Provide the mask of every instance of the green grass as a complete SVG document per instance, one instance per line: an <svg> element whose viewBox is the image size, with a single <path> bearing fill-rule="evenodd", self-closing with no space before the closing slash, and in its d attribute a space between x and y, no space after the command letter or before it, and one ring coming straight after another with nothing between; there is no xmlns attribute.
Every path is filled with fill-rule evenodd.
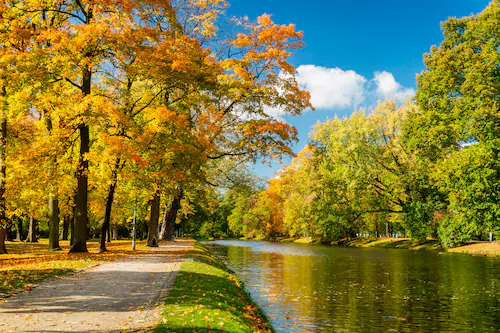
<svg viewBox="0 0 500 333"><path fill-rule="evenodd" d="M434 239L430 239L423 242L414 242L409 239L387 238L360 237L352 239L342 241L337 244L341 245L355 247L370 247L393 248L415 250L443 251L444 250L439 241Z"/></svg>
<svg viewBox="0 0 500 333"><path fill-rule="evenodd" d="M465 245L455 248L451 248L447 249L448 252L457 253L461 253L479 256L483 256L496 257L500 258L500 242L496 241L494 242L472 242L469 244Z"/></svg>
<svg viewBox="0 0 500 333"><path fill-rule="evenodd" d="M307 244L311 244L315 243L313 239L311 238L301 238L294 240L294 243Z"/></svg>
<svg viewBox="0 0 500 333"><path fill-rule="evenodd" d="M186 254L185 258L193 258L194 261L183 262L172 289L165 301L165 307L161 321L156 330L158 332L274 332L271 326L257 306L253 303L236 276L230 272L218 261L210 255L204 247L198 244L194 250Z"/></svg>

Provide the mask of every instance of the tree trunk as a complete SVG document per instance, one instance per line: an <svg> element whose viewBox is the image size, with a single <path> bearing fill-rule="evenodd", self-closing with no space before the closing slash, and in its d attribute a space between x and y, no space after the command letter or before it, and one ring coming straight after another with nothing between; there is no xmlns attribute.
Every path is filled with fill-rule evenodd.
<svg viewBox="0 0 500 333"><path fill-rule="evenodd" d="M113 171L112 169L111 181L112 181L109 187L108 192L106 203L105 215L103 224L101 230L100 244L99 249L99 253L106 252L106 237L109 231L110 227L111 212L113 203L115 190L117 182L117 176L120 165L120 158L117 158L115 164Z"/></svg>
<svg viewBox="0 0 500 333"><path fill-rule="evenodd" d="M22 219L18 217L16 217L17 219L17 224L16 237L16 241L21 242L22 240Z"/></svg>
<svg viewBox="0 0 500 333"><path fill-rule="evenodd" d="M74 231L76 212L76 207L73 206L72 213L74 214L71 216L70 223L70 245L72 246L74 242ZM75 199L76 201L76 197L75 195Z"/></svg>
<svg viewBox="0 0 500 333"><path fill-rule="evenodd" d="M78 182L76 200L75 204L76 210L76 214L74 224L73 246L70 251L70 253L84 252L88 252L86 244L88 234L87 229L87 225L88 219L87 215L88 175L88 161L85 156L89 151L89 127L84 124L79 125L80 139L80 153L78 170L77 181Z"/></svg>
<svg viewBox="0 0 500 333"><path fill-rule="evenodd" d="M49 250L52 251L61 250L59 243L59 211L58 200L57 196L50 195L48 204L50 220L49 221Z"/></svg>
<svg viewBox="0 0 500 333"><path fill-rule="evenodd" d="M386 233L386 237L390 237L389 226L389 222L387 217L387 215L385 219Z"/></svg>
<svg viewBox="0 0 500 333"><path fill-rule="evenodd" d="M183 194L183 190L181 189L180 188L178 195L174 197L170 208L167 214L166 219L166 226L165 239L169 241L173 240L175 224L177 217L178 210L180 209L180 205Z"/></svg>
<svg viewBox="0 0 500 333"><path fill-rule="evenodd" d="M0 228L0 254L6 254L7 252L6 248L5 239L6 235L5 228L1 227Z"/></svg>
<svg viewBox="0 0 500 333"><path fill-rule="evenodd" d="M113 228L112 239L114 240L118 240L118 223L116 219L115 219L113 224Z"/></svg>
<svg viewBox="0 0 500 333"><path fill-rule="evenodd" d="M80 143L79 162L77 174L77 192L75 205L76 207L76 213L74 229L73 246L69 253L84 252L88 252L86 243L87 239L87 231L88 217L87 213L88 189L88 175L89 167L88 156L90 145L89 128L88 124L82 123L78 126L80 137ZM82 91L85 96L90 95L91 91L92 75L91 71L88 68L84 68L82 75ZM87 18L89 21L92 17L92 13L88 12Z"/></svg>
<svg viewBox="0 0 500 333"><path fill-rule="evenodd" d="M59 243L59 209L58 202L57 191L53 189L54 193L50 193L48 201L49 221L49 251L61 250ZM46 128L46 136L50 138L51 132L53 127L51 117L43 110L43 117L45 122ZM55 167L57 162L56 158L53 158L52 163L49 167L48 173L49 183L56 186L53 178L55 171Z"/></svg>
<svg viewBox="0 0 500 333"><path fill-rule="evenodd" d="M148 237L147 246L152 247L158 247L158 225L160 210L160 195L159 191L156 191L151 202L151 208Z"/></svg>
<svg viewBox="0 0 500 333"><path fill-rule="evenodd" d="M107 241L108 243L111 242L111 229L112 228L108 227L107 232Z"/></svg>
<svg viewBox="0 0 500 333"><path fill-rule="evenodd" d="M69 229L71 221L71 217L69 214L65 214L63 220L62 236L61 239L64 240L68 240Z"/></svg>
<svg viewBox="0 0 500 333"><path fill-rule="evenodd" d="M159 239L161 240L165 240L166 226L166 220L168 209L167 205L165 202L164 209L164 214L163 214L161 226L160 231Z"/></svg>
<svg viewBox="0 0 500 333"><path fill-rule="evenodd" d="M6 240L9 241L13 241L14 239L12 235L12 221L8 219L7 218L7 223L5 228L6 230Z"/></svg>
<svg viewBox="0 0 500 333"><path fill-rule="evenodd" d="M6 170L5 163L6 151L7 129L7 124L5 112L7 105L5 104L1 106L2 108L0 115L1 119L0 128L0 254L4 254L7 253L5 244L6 236L6 227L7 223L6 212L6 201L5 194L6 188L5 184L6 176ZM7 94L5 86L0 89L0 96L5 98Z"/></svg>
<svg viewBox="0 0 500 333"><path fill-rule="evenodd" d="M26 242L38 242L36 234L37 223L36 219L34 219L33 215L31 215L28 229L28 235L26 239Z"/></svg>

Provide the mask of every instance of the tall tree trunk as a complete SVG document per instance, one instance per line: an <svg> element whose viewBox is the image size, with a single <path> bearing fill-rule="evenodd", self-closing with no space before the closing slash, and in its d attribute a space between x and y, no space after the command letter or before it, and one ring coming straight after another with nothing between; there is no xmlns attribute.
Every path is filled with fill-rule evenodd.
<svg viewBox="0 0 500 333"><path fill-rule="evenodd" d="M5 254L7 253L5 241L6 235L5 228L1 227L0 227L0 254Z"/></svg>
<svg viewBox="0 0 500 333"><path fill-rule="evenodd" d="M8 219L7 218L7 223L5 228L6 230L6 240L9 241L13 241L14 239L12 235L12 221Z"/></svg>
<svg viewBox="0 0 500 333"><path fill-rule="evenodd" d="M151 209L149 227L147 246L154 247L158 247L158 225L160 210L160 192L157 190L154 194L153 198L151 201Z"/></svg>
<svg viewBox="0 0 500 333"><path fill-rule="evenodd" d="M118 240L118 223L116 219L115 219L113 223L113 227L112 238L114 240Z"/></svg>
<svg viewBox="0 0 500 333"><path fill-rule="evenodd" d="M108 227L107 232L107 241L108 243L111 242L111 229L112 228Z"/></svg>
<svg viewBox="0 0 500 333"><path fill-rule="evenodd" d="M88 252L86 244L88 234L87 229L88 218L87 215L87 209L88 171L88 161L85 155L89 152L89 127L84 124L79 125L80 139L80 151L77 181L77 192L75 206L76 208L74 225L73 246L70 251L70 253L84 252Z"/></svg>
<svg viewBox="0 0 500 333"><path fill-rule="evenodd" d="M70 245L72 246L74 242L74 230L76 214L76 208L77 207L73 206L72 211L72 215L70 221ZM76 201L76 197L75 195L75 199Z"/></svg>
<svg viewBox="0 0 500 333"><path fill-rule="evenodd" d="M57 190L53 189L52 186L56 186L53 176L54 176L56 163L56 158L53 158L50 167L49 165L48 176L50 185L53 192L49 194L48 204L49 218L49 250L52 251L61 250L59 243L59 207L58 203ZM43 115L46 127L46 136L50 138L51 132L53 127L51 117L44 110Z"/></svg>
<svg viewBox="0 0 500 333"><path fill-rule="evenodd" d="M101 230L99 252L101 253L106 251L106 237L109 231L110 227L111 212L113 203L115 190L117 182L117 175L119 170L120 164L120 158L117 158L115 164L114 168L112 171L111 179L111 183L108 190L108 197L107 195L105 214L104 221Z"/></svg>
<svg viewBox="0 0 500 333"><path fill-rule="evenodd" d="M5 165L6 151L7 129L7 122L5 113L7 106L5 101L4 105L0 106L2 109L0 115L0 183L0 254L4 254L7 253L5 244L6 236L6 227L7 223L6 212L6 201L5 194L6 188L5 184L6 176L6 169ZM0 90L0 97L5 99L7 94L5 86L2 86Z"/></svg>
<svg viewBox="0 0 500 333"><path fill-rule="evenodd" d="M16 241L21 242L22 240L22 219L16 216L17 222L16 239Z"/></svg>
<svg viewBox="0 0 500 333"><path fill-rule="evenodd" d="M63 220L63 225L61 239L64 240L68 240L69 229L71 221L71 217L69 214L65 214Z"/></svg>
<svg viewBox="0 0 500 333"><path fill-rule="evenodd" d="M183 189L180 189L177 196L175 196L173 200L169 210L166 217L166 226L165 239L170 241L173 240L173 239L175 224L177 217L178 210L180 209L180 205L183 194Z"/></svg>
<svg viewBox="0 0 500 333"><path fill-rule="evenodd" d="M49 198L48 206L50 219L49 220L49 250L52 251L61 250L59 243L59 211L58 200L57 196L51 195Z"/></svg>
<svg viewBox="0 0 500 333"><path fill-rule="evenodd" d="M78 126L80 137L80 144L79 161L77 179L77 192L75 205L76 207L76 214L74 230L73 245L69 253L82 252L88 252L86 243L88 234L87 235L88 214L87 216L88 187L88 170L89 164L87 155L88 155L90 146L89 127L87 123L83 123ZM84 95L90 95L91 89L92 73L88 68L84 68L82 75L82 91ZM92 13L89 11L87 14L87 20L92 20Z"/></svg>
<svg viewBox="0 0 500 333"><path fill-rule="evenodd" d="M167 205L165 202L164 209L164 213L162 217L162 221L160 229L159 239L161 240L165 240L166 226L166 220L168 209Z"/></svg>
<svg viewBox="0 0 500 333"><path fill-rule="evenodd" d="M36 234L37 224L37 222L33 215L30 215L30 220L28 230L28 235L26 241L27 242L38 242Z"/></svg>

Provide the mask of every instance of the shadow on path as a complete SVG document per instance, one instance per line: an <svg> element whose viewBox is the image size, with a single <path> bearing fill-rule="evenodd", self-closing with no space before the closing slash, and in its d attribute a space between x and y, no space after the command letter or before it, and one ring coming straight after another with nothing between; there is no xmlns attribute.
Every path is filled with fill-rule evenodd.
<svg viewBox="0 0 500 333"><path fill-rule="evenodd" d="M32 290L9 298L0 304L0 332L121 332L125 330L149 326L156 321L159 313L155 306L156 301L165 297L175 278L181 258L193 243L180 243L173 246L169 244L146 251L138 251L136 255L119 261L103 264L89 270L42 283Z"/></svg>

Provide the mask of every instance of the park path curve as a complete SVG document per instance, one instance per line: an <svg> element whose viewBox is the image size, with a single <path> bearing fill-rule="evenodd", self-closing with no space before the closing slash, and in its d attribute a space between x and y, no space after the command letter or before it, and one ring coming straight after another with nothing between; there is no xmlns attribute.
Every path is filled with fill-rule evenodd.
<svg viewBox="0 0 500 333"><path fill-rule="evenodd" d="M0 303L0 332L122 332L135 331L151 327L158 321L161 309L158 301L163 299L170 289L177 274L183 254L193 246L194 242L175 242L145 251L138 251L135 255L122 260L103 264L76 274L40 283L36 288L11 297Z"/></svg>

